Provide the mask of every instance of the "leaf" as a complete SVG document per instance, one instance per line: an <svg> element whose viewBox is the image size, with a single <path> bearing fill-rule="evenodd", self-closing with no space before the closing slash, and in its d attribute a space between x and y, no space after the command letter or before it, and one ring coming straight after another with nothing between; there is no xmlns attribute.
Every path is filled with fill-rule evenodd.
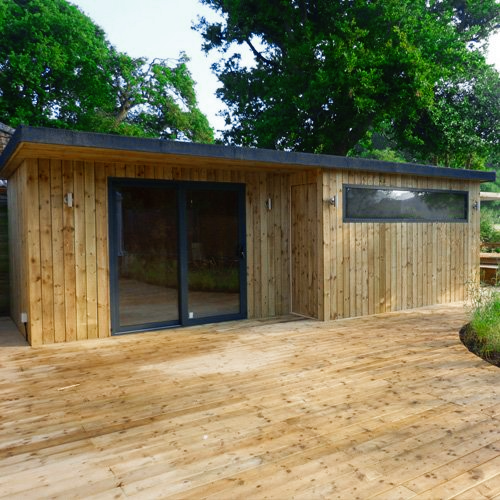
<svg viewBox="0 0 500 500"><path fill-rule="evenodd" d="M498 24L500 6L493 0L464 2L455 0L420 2L402 0L333 2L329 0L201 0L222 16L223 20L212 23L203 18L197 26L204 38L204 49L220 51L223 56L214 69L221 83L218 95L228 107L224 117L229 127L224 133L225 143L281 149L346 155L372 130L390 122L392 138L409 153L425 154L426 159L443 157L441 149L445 149L449 157L449 147L476 148L476 157L484 157L486 140L476 138L494 135L494 118L487 122L481 131L461 114L462 132L451 137L446 130L445 111L437 118L443 99L440 90L444 82L468 82L475 77L474 65L484 68L484 58L479 45L470 46L471 42L484 41ZM421 133L417 125L423 117L434 124L433 136L442 138L435 141ZM254 58L252 68L241 66L241 45L247 45ZM484 107L470 98L468 106L476 116ZM461 156L459 161L474 162ZM446 148L440 147L448 140Z"/></svg>

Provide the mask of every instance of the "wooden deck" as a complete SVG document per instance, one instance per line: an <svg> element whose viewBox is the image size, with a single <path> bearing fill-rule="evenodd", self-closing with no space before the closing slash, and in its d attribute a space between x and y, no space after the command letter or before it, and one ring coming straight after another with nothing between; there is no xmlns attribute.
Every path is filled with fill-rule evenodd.
<svg viewBox="0 0 500 500"><path fill-rule="evenodd" d="M0 322L0 496L7 498L203 498L224 499L355 498L500 499L500 370L473 356L460 343L457 332L466 319L461 305L455 305L325 323L312 321L272 322L247 321L33 348L27 347L5 319Z"/></svg>

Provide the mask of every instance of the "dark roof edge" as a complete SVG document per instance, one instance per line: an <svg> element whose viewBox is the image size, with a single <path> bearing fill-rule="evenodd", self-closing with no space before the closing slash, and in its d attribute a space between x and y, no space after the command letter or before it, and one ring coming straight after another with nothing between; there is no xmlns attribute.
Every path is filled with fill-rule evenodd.
<svg viewBox="0 0 500 500"><path fill-rule="evenodd" d="M385 173L481 181L494 181L496 177L495 172L448 168L417 164L389 162L359 158L307 153L290 152L262 149L192 143L166 140L130 137L116 135L24 126L20 126L16 130L0 157L0 173L19 144L25 142L65 146L97 148L163 154L172 154L223 159L240 161L294 165L301 167L367 171Z"/></svg>

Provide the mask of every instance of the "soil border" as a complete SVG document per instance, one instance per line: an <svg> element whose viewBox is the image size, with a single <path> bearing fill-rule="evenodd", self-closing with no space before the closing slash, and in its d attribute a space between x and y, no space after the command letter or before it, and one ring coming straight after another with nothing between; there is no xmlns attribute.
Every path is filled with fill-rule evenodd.
<svg viewBox="0 0 500 500"><path fill-rule="evenodd" d="M483 353L481 347L482 347L481 342L476 333L474 329L472 328L470 322L461 328L459 332L460 340L468 350L485 361L495 366L500 368L500 352Z"/></svg>

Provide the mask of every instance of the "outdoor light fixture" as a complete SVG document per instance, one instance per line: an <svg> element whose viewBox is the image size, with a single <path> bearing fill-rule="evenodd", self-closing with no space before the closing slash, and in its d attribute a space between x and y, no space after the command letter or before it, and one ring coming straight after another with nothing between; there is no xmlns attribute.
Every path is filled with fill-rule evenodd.
<svg viewBox="0 0 500 500"><path fill-rule="evenodd" d="M64 195L64 202L69 208L73 207L73 193L71 192L69 192Z"/></svg>
<svg viewBox="0 0 500 500"><path fill-rule="evenodd" d="M477 200L473 202L472 207L475 210L479 210L480 204Z"/></svg>
<svg viewBox="0 0 500 500"><path fill-rule="evenodd" d="M268 211L271 211L272 209L272 200L270 197L266 200L265 205Z"/></svg>
<svg viewBox="0 0 500 500"><path fill-rule="evenodd" d="M337 197L334 196L330 197L327 201L331 206L335 207L336 205L336 198Z"/></svg>

